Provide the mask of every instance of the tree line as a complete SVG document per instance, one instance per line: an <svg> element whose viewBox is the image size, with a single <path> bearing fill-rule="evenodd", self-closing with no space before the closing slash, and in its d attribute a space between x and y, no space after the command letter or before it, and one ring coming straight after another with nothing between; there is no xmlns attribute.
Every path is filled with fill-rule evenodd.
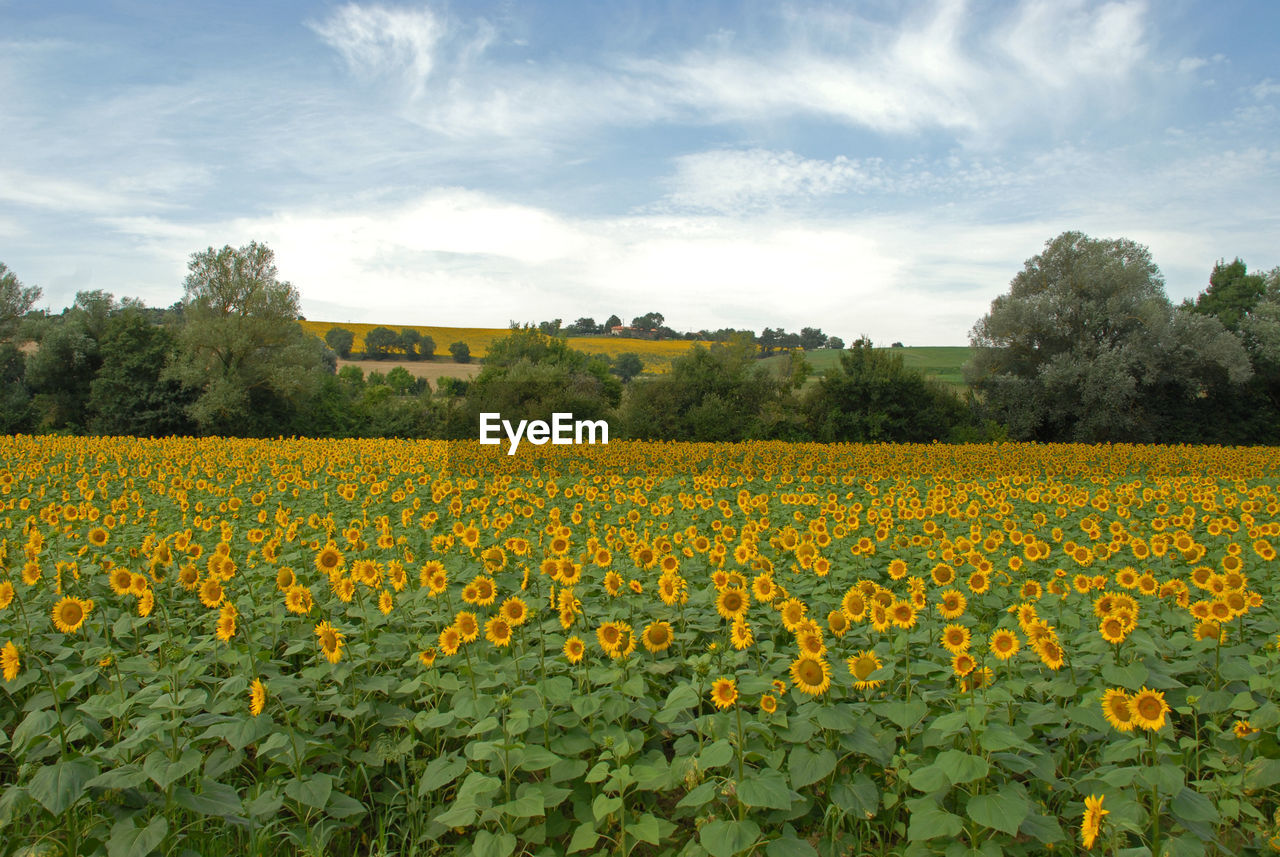
<svg viewBox="0 0 1280 857"><path fill-rule="evenodd" d="M1004 439L1043 441L1273 443L1280 441L1280 269L1251 274L1242 260L1215 264L1203 293L1174 307L1147 249L1126 239L1098 240L1068 231L1027 261L969 335L976 354L965 370L969 389L962 395L905 367L897 349L879 349L860 336L819 379L779 330L729 332L711 346L696 344L664 374L644 378L634 353L610 360L577 351L558 327L519 325L493 344L474 380L440 379L435 389L400 366L384 373L336 363L351 353L350 332L333 327L324 341L302 330L297 289L278 279L272 252L263 244L193 253L181 303L162 311L99 291L79 293L72 307L53 317L30 312L41 293L0 266L0 431L89 433L152 436L183 434L475 438L480 412L495 411L510 419L544 419L557 410L611 422L614 437L709 441L974 441ZM412 329L376 328L365 337L365 355L432 357L436 344ZM766 348L788 354L781 372L757 359ZM805 328L798 347L818 341L820 329Z"/></svg>

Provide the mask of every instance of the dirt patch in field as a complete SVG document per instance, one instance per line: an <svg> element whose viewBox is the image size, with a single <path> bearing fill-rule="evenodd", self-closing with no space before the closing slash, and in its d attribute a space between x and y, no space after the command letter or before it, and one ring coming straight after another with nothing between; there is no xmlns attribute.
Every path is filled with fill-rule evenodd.
<svg viewBox="0 0 1280 857"><path fill-rule="evenodd" d="M429 379L434 389L439 378L446 377L468 380L477 376L482 368L480 364L475 362L464 364L445 361L412 361L400 362L389 360L346 360L338 359L338 370L347 365L353 365L361 368L367 377L370 372L376 371L385 374L395 367L400 366L407 370L412 376Z"/></svg>

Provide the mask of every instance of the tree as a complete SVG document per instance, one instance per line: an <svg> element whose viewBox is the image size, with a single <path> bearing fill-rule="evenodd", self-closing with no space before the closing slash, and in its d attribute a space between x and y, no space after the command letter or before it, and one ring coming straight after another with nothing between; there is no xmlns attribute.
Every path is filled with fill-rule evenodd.
<svg viewBox="0 0 1280 857"><path fill-rule="evenodd" d="M1266 278L1260 275L1248 273L1245 263L1237 257L1230 265L1220 260L1214 266L1207 289L1198 295L1193 305L1189 300L1183 304L1185 308L1197 313L1214 316L1229 330L1238 331L1240 323L1266 294Z"/></svg>
<svg viewBox="0 0 1280 857"><path fill-rule="evenodd" d="M385 326L378 326L367 332L364 338L364 351L366 358L380 360L390 358L392 350L401 348L401 337L396 333Z"/></svg>
<svg viewBox="0 0 1280 857"><path fill-rule="evenodd" d="M875 349L869 338L861 337L840 355L840 366L827 371L805 398L803 406L811 436L820 441L863 442L923 442L949 439L955 429L968 421L965 409L952 393L914 371L905 368L901 354Z"/></svg>
<svg viewBox="0 0 1280 857"><path fill-rule="evenodd" d="M656 331L664 325L665 319L662 313L655 312L651 312L641 316L634 318L631 326L638 329L650 331Z"/></svg>
<svg viewBox="0 0 1280 857"><path fill-rule="evenodd" d="M621 379L625 383L629 382L643 371L643 362L639 355L633 352L626 352L616 356L610 371Z"/></svg>
<svg viewBox="0 0 1280 857"><path fill-rule="evenodd" d="M564 333L569 336L593 336L601 331L592 317L581 317L568 326L564 328Z"/></svg>
<svg viewBox="0 0 1280 857"><path fill-rule="evenodd" d="M1175 313L1164 291L1163 280L1147 249L1127 239L1095 240L1077 232L1067 232L1047 242L1044 251L1028 260L1011 282L1010 292L993 300L990 312L976 323L969 337L976 352L966 372L990 417L1006 425L1012 436L1021 439L1086 441L1167 439L1170 422L1180 410L1207 396L1214 385L1242 383L1251 372L1243 348L1214 318L1202 317L1193 324L1185 313Z"/></svg>
<svg viewBox="0 0 1280 857"><path fill-rule="evenodd" d="M827 348L837 350L842 350L845 346L843 339L837 336L832 336L827 339L826 346Z"/></svg>
<svg viewBox="0 0 1280 857"><path fill-rule="evenodd" d="M454 362L462 364L469 363L471 359L470 349L467 343L462 341L458 341L449 345L449 350Z"/></svg>
<svg viewBox="0 0 1280 857"><path fill-rule="evenodd" d="M38 427L47 430L66 430L81 432L87 430L89 417L88 408L92 382L102 363L101 344L111 314L117 306L112 295L101 290L78 292L73 306L44 323L38 349L26 361L26 384L34 395L32 403Z"/></svg>
<svg viewBox="0 0 1280 857"><path fill-rule="evenodd" d="M29 312L42 295L41 289L35 286L25 287L17 277L4 263L0 262L0 341L12 337L20 320Z"/></svg>
<svg viewBox="0 0 1280 857"><path fill-rule="evenodd" d="M827 343L827 338L820 328L805 327L801 329L799 336L799 345L806 350L812 350L821 348Z"/></svg>
<svg viewBox="0 0 1280 857"><path fill-rule="evenodd" d="M192 255L184 285L183 318L175 359L165 375L194 389L197 395L187 412L203 432L235 435L276 434L291 430L304 399L318 389L320 376L333 371L332 354L317 337L307 334L298 323L299 294L290 283L278 279L272 251L265 245L254 242L241 248L210 248Z"/></svg>
<svg viewBox="0 0 1280 857"><path fill-rule="evenodd" d="M326 331L324 339L327 345L342 359L349 359L354 342L354 333L346 328L334 327Z"/></svg>
<svg viewBox="0 0 1280 857"><path fill-rule="evenodd" d="M399 342L398 346L404 353L407 358L411 360L424 356L428 356L420 353L419 348L423 340L423 335L417 330L413 328L402 328L399 334ZM434 343L432 343L432 351L434 351Z"/></svg>
<svg viewBox="0 0 1280 857"><path fill-rule="evenodd" d="M613 328L622 326L622 320L617 314L612 314L604 323L602 332L607 334L611 332Z"/></svg>
<svg viewBox="0 0 1280 857"><path fill-rule="evenodd" d="M145 310L135 307L124 307L109 318L99 345L101 364L91 383L88 402L89 428L97 434L155 437L191 433L194 427L185 410L194 400L194 394L175 380L164 378L164 371L176 347L176 337L171 330L148 320Z"/></svg>
<svg viewBox="0 0 1280 857"><path fill-rule="evenodd" d="M538 328L540 332L548 336L559 336L561 333L562 320L558 318L550 321L544 321L539 323Z"/></svg>

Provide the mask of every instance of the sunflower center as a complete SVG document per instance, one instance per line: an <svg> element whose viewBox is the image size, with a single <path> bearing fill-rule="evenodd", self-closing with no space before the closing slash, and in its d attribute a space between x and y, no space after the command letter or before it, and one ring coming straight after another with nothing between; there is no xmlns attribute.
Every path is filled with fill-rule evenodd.
<svg viewBox="0 0 1280 857"><path fill-rule="evenodd" d="M796 671L798 676L805 684L812 685L818 685L822 683L823 673L821 666L816 660L810 658L806 658L799 663Z"/></svg>

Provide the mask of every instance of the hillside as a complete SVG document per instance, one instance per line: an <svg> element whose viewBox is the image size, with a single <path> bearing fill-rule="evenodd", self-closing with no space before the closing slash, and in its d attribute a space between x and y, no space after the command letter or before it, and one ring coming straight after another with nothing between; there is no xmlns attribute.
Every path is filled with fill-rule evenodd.
<svg viewBox="0 0 1280 857"><path fill-rule="evenodd" d="M493 342L506 336L510 331L506 328L470 328L411 325L344 323L317 321L301 321L302 328L322 338L333 326L349 329L355 335L354 352L363 351L364 336L375 327L384 326L396 332L411 327L425 336L430 336L435 344L436 362L449 362L449 344L460 341L467 343L473 359L482 360ZM696 342L688 340L653 341L605 336L594 337L574 337L568 340L572 348L591 354L598 354L612 359L623 353L632 352L639 355L648 373L667 372L672 360L688 351ZM398 363L393 360L377 361L388 368ZM403 364L412 371L413 362Z"/></svg>
<svg viewBox="0 0 1280 857"><path fill-rule="evenodd" d="M962 392L966 388L962 367L972 356L972 349L967 346L922 346L887 349L901 355L905 366L919 371L927 377L945 384L958 392ZM804 353L805 359L812 367L810 382L819 377L827 370L838 366L840 351L831 349L819 349ZM765 359L762 363L777 372L783 371L787 360L786 355L776 355Z"/></svg>

